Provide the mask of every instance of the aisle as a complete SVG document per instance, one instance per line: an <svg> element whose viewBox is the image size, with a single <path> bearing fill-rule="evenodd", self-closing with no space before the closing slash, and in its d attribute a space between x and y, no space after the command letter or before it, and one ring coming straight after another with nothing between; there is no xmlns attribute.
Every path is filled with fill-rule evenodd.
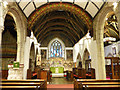
<svg viewBox="0 0 120 90"><path fill-rule="evenodd" d="M55 90L62 89L62 90L64 89L67 90L65 89L70 90L74 90L74 84L48 84L47 86L47 90Z"/></svg>
<svg viewBox="0 0 120 90"><path fill-rule="evenodd" d="M47 90L62 90L60 89L65 90L74 90L74 86L73 81L69 81L65 79L67 78L63 78L59 77L61 78L52 78L51 82L48 84L47 85Z"/></svg>

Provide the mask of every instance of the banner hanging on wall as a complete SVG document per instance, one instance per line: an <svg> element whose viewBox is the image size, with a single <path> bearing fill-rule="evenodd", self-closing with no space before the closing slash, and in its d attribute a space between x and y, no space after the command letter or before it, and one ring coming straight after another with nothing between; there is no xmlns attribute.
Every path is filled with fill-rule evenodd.
<svg viewBox="0 0 120 90"><path fill-rule="evenodd" d="M13 65L13 69L19 69L19 62L14 62Z"/></svg>

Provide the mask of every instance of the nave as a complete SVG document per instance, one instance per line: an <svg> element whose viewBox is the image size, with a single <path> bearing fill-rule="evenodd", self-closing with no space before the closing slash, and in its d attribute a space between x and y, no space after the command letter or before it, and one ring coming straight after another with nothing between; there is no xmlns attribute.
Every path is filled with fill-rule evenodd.
<svg viewBox="0 0 120 90"><path fill-rule="evenodd" d="M52 89L57 88L67 88L70 86L73 90L80 89L85 89L89 90L96 89L106 89L115 90L120 89L120 27L120 1L118 0L57 0L0 0L0 74L1 84L0 88L4 90L28 89L31 90L49 89L51 87Z"/></svg>

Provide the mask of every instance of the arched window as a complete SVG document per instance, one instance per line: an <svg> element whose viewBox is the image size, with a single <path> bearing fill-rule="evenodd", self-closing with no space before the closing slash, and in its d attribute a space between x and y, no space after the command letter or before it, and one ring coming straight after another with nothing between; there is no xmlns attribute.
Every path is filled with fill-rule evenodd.
<svg viewBox="0 0 120 90"><path fill-rule="evenodd" d="M50 57L62 57L62 46L60 42L56 40L51 44L50 51Z"/></svg>

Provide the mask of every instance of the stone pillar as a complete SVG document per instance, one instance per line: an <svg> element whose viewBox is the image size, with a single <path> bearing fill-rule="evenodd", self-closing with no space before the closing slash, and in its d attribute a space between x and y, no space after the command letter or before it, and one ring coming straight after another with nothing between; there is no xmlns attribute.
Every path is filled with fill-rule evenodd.
<svg viewBox="0 0 120 90"><path fill-rule="evenodd" d="M25 40L21 41L22 42L18 41L17 44L17 57L16 61L19 62L21 63L19 64L23 64L24 62L24 43L25 45L24 41Z"/></svg>
<svg viewBox="0 0 120 90"><path fill-rule="evenodd" d="M115 10L115 14L117 18L118 25L119 35L119 39L120 37L120 1L119 1L117 6Z"/></svg>
<svg viewBox="0 0 120 90"><path fill-rule="evenodd" d="M97 49L97 53L96 51L97 55L97 64L96 62L97 66L96 70L97 68L96 72L97 70L96 74L97 72L96 79L106 79L106 75L105 64L104 49L103 37L103 33L104 29L100 30L97 30L96 37Z"/></svg>
<svg viewBox="0 0 120 90"><path fill-rule="evenodd" d="M30 45L31 45L30 41L30 37L26 37L26 39L24 51L24 69L23 74L24 72L23 76L23 79L26 79L27 77L27 69L29 69L29 65L30 61L29 63L30 51Z"/></svg>

